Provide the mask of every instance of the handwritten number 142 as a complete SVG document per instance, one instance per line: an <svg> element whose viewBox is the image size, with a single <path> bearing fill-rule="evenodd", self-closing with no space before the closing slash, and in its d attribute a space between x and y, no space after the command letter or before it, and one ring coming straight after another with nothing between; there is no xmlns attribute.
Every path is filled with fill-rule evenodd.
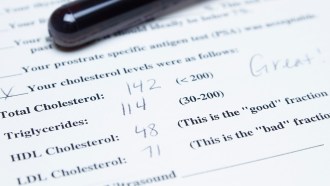
<svg viewBox="0 0 330 186"><path fill-rule="evenodd" d="M157 85L157 81L154 79L148 79L150 80L143 81L141 80L137 82L129 83L125 83L127 84L128 92L131 96L132 95L134 90L138 91L138 92L142 93L148 90L152 90L161 88L161 86Z"/></svg>

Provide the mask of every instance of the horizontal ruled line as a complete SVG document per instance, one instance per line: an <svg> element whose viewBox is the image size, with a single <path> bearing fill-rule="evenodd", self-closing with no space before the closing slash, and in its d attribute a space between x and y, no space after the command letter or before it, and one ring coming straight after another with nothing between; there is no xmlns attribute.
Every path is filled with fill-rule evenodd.
<svg viewBox="0 0 330 186"><path fill-rule="evenodd" d="M212 172L219 171L223 170L237 167L241 166L258 162L275 158L292 154L304 151L309 150L320 147L323 147L324 145L325 144L321 144L319 145L313 146L301 149L288 152L271 156L254 160L240 163L231 165L218 168L204 171L194 173L183 176L181 177L184 178L195 176Z"/></svg>
<svg viewBox="0 0 330 186"><path fill-rule="evenodd" d="M0 50L11 49L9 48L14 48L16 46L3 46L5 47L0 47Z"/></svg>
<svg viewBox="0 0 330 186"><path fill-rule="evenodd" d="M19 93L21 94L9 95L11 96L0 97L0 99L6 99L19 96L26 95L30 93Z"/></svg>
<svg viewBox="0 0 330 186"><path fill-rule="evenodd" d="M8 29L0 29L0 32L8 32L10 30Z"/></svg>
<svg viewBox="0 0 330 186"><path fill-rule="evenodd" d="M3 76L0 76L0 79L7 78L11 77L18 76L22 75L22 73L19 73L15 74Z"/></svg>

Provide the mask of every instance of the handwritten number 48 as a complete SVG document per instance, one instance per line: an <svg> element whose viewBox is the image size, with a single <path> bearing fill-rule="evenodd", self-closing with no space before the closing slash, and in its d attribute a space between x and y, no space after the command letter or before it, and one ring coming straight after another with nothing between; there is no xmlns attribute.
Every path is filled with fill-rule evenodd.
<svg viewBox="0 0 330 186"><path fill-rule="evenodd" d="M148 126L144 127L142 127L142 129L137 126L135 128L135 133L138 134L142 134L144 138L150 137L154 137L158 135L159 134L157 130L156 129L156 125L153 123L149 124Z"/></svg>

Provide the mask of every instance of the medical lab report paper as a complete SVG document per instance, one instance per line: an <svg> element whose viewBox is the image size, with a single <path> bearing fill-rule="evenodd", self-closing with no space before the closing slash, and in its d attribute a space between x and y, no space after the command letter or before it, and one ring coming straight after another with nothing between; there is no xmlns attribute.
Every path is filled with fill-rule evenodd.
<svg viewBox="0 0 330 186"><path fill-rule="evenodd" d="M218 0L200 1L158 19L102 39L92 44L75 51L61 51L54 46L47 30L47 21L52 11L69 0L1 0L0 5L0 99L0 185L11 186L32 185L130 186L151 185L181 186L185 185L268 186L290 185L311 186L330 186L330 49L329 2L324 0Z"/></svg>

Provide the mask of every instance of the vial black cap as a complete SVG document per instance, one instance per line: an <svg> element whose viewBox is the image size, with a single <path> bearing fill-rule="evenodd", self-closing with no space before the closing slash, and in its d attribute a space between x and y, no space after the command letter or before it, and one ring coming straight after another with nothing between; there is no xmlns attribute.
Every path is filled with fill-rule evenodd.
<svg viewBox="0 0 330 186"><path fill-rule="evenodd" d="M138 24L148 19L152 18L153 15L160 11L166 1L158 0L77 0L63 6L54 11L50 18L48 25L49 32L54 41L55 44L65 48L70 48L79 46L99 38Z"/></svg>

